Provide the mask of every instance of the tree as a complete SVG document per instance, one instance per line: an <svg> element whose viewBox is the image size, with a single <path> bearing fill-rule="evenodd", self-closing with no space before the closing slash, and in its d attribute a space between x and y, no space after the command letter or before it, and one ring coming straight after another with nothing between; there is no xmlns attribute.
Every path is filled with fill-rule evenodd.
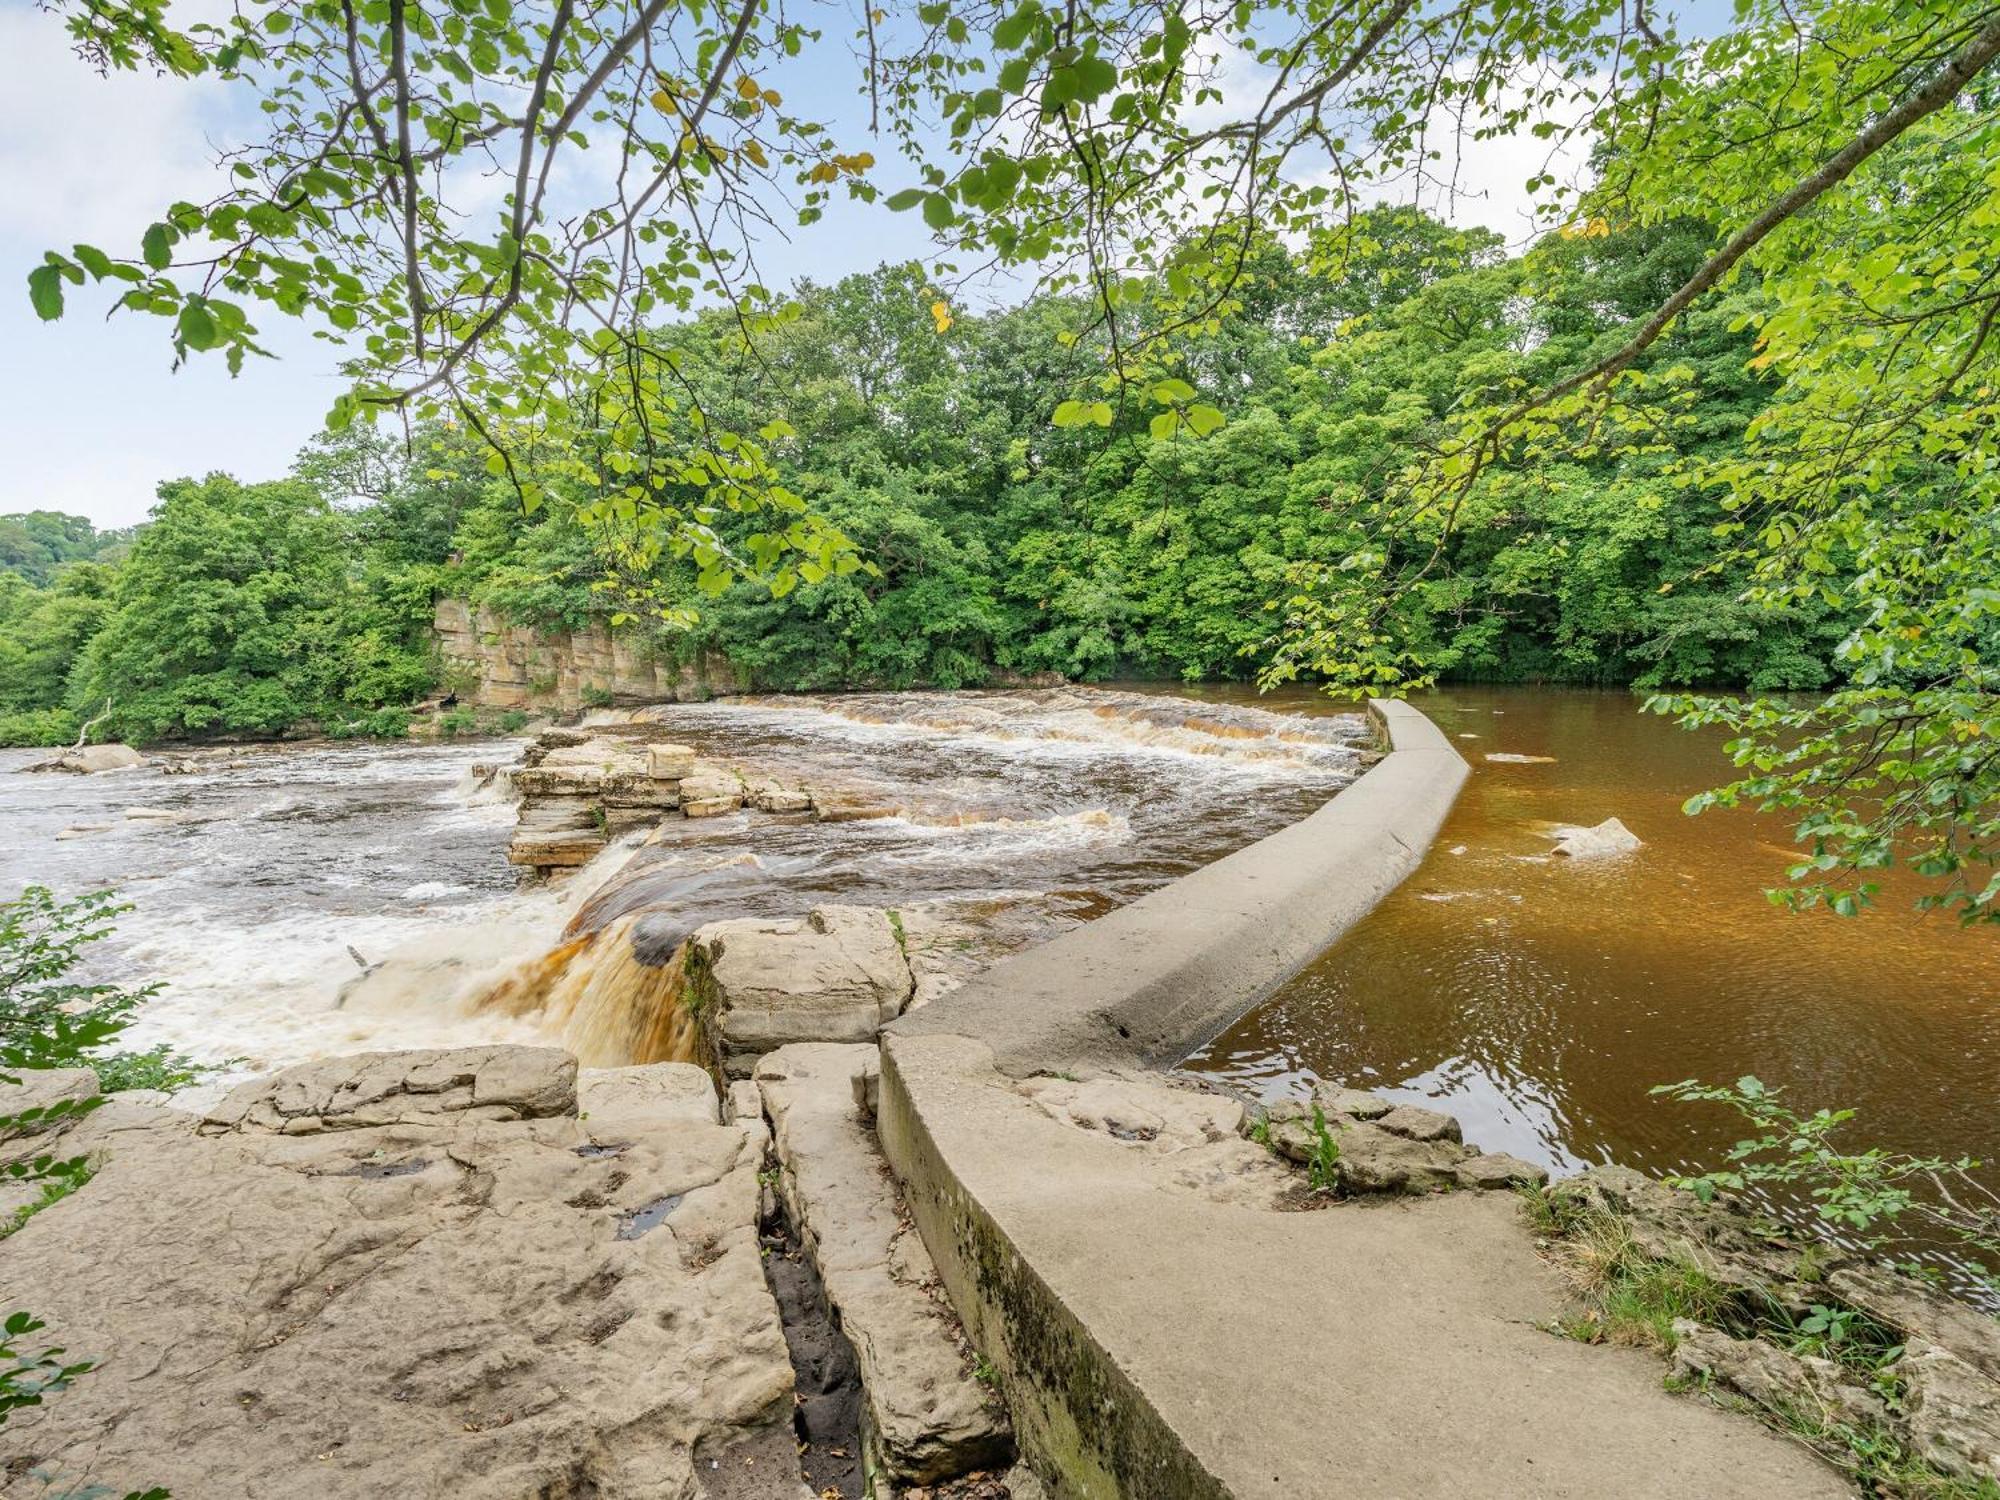
<svg viewBox="0 0 2000 1500"><path fill-rule="evenodd" d="M76 665L70 687L71 706L79 711L109 704L115 733L140 740L188 734L278 734L304 719L329 719L351 710L406 703L429 687L432 672L420 631L428 621L429 590L417 602L359 588L348 551L349 523L312 487L297 480L248 486L214 475L162 485L162 501L118 577L110 613Z"/></svg>
<svg viewBox="0 0 2000 1500"><path fill-rule="evenodd" d="M1744 469L1712 471L1741 512L1760 600L1802 597L1877 617L1853 648L1856 676L1898 695L1928 736L1907 817L1887 826L1848 802L1829 811L1821 853L1864 866L1917 830L1923 867L1952 877L1987 856L1986 707L1983 598L1953 581L1978 576L1979 545L1910 550L1947 532L1984 537L1992 208L1993 64L2000 55L2000 7L1987 0L1743 0L1720 36L1690 39L1641 0L1474 0L1434 7L1403 0L1271 0L1209 10L1153 3L1055 8L1036 0L919 0L914 9L865 7L855 42L874 133L904 158L889 208L921 213L955 266L1010 266L1083 303L1095 374L1042 398L1057 426L1116 439L1197 440L1221 428L1228 402L1191 353L1248 305L1270 236L1308 243L1320 268L1372 254L1371 201L1449 193L1457 142L1512 133L1592 145L1598 171L1581 195L1544 169L1528 185L1580 234L1701 219L1713 232L1687 275L1566 364L1500 369L1462 405L1426 417L1398 468L1368 474L1328 522L1343 551L1297 571L1275 675L1308 671L1342 687L1404 687L1433 670L1417 627L1461 527L1512 470L1558 454L1662 456L1688 380L1680 365L1651 358L1670 333L1755 272L1774 304L1760 319L1766 369L1785 386ZM76 286L108 282L124 308L166 318L179 356L219 351L236 369L259 350L252 309L308 318L350 358L331 424L382 416L462 422L527 508L558 494L606 536L607 583L644 598L662 558L687 557L711 593L751 576L780 594L863 566L847 540L782 479L796 431L780 417L719 421L660 319L703 303L723 306L747 358L798 314L756 280L755 241L783 217L809 226L835 193L872 201L887 170L862 144L789 109L767 77L777 59L836 47L766 0L672 6L657 0L282 0L219 25L173 26L166 0L51 0L95 63L215 77L257 92L268 129L231 156L233 185L209 204L172 204L123 257L89 245L50 254L29 276L36 309L55 318ZM1868 740L1871 721L1835 708L1827 755ZM1743 794L1815 800L1853 779L1836 767L1825 780ZM1421 256L1382 284L1396 295L1425 280ZM1782 469L1775 512L1754 473L1767 461ZM942 294L927 309L942 334L958 316ZM1902 175L1934 168L1939 187L1906 191ZM1251 69L1252 87L1224 88L1230 62ZM1863 749L1860 774L1902 777ZM609 151L609 171L581 169L588 150ZM1936 658L1911 664L1912 629Z"/></svg>

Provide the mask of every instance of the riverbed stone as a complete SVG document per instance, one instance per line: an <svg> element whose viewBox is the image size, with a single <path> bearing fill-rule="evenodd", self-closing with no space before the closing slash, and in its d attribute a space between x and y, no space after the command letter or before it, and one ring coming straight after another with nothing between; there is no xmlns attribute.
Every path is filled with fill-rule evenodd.
<svg viewBox="0 0 2000 1500"><path fill-rule="evenodd" d="M1969 1481L2000 1484L2000 1383L1944 1347L1919 1339L1909 1345L1894 1371L1905 1381L1905 1412L1912 1441L1918 1455L1944 1472Z"/></svg>
<svg viewBox="0 0 2000 1500"><path fill-rule="evenodd" d="M863 1391L865 1443L883 1474L897 1485L927 1485L1007 1462L1013 1451L1005 1412L979 1379L969 1349L867 1127L855 1110L853 1080L877 1060L873 1045L803 1044L784 1047L761 1058L755 1068L780 1167L779 1190L799 1237L818 1268L829 1302L855 1354Z"/></svg>
<svg viewBox="0 0 2000 1500"><path fill-rule="evenodd" d="M904 1010L914 986L887 912L876 908L827 905L815 908L806 918L789 920L733 919L702 926L689 940L686 967L689 990L718 1064L731 1076L747 1076L757 1055L794 1042L860 1042L872 1040L884 1025Z"/></svg>
<svg viewBox="0 0 2000 1500"><path fill-rule="evenodd" d="M1338 1114L1354 1119L1370 1121L1379 1120L1395 1107L1394 1103L1378 1094L1349 1087L1330 1087L1321 1086L1314 1089L1314 1098L1328 1114Z"/></svg>
<svg viewBox="0 0 2000 1500"><path fill-rule="evenodd" d="M1554 854L1577 859L1590 859L1631 852L1643 847L1642 841L1616 817L1611 817L1594 826L1566 829L1552 850Z"/></svg>
<svg viewBox="0 0 2000 1500"><path fill-rule="evenodd" d="M654 779L679 781L692 774L695 768L696 752L692 747L674 743L653 743L646 746L647 774Z"/></svg>
<svg viewBox="0 0 2000 1500"><path fill-rule="evenodd" d="M593 829L580 830L523 832L517 834L510 844L507 856L510 863L532 867L544 871L579 867L586 864L606 847L607 834Z"/></svg>
<svg viewBox="0 0 2000 1500"><path fill-rule="evenodd" d="M733 772L723 768L699 764L680 784L680 804L682 813L689 818L702 818L720 816L737 811L743 806L744 788L742 780Z"/></svg>
<svg viewBox="0 0 2000 1500"><path fill-rule="evenodd" d="M1547 1169L1505 1153L1481 1153L1472 1155L1458 1162L1454 1168L1459 1185L1474 1189L1495 1191L1545 1184L1548 1179Z"/></svg>
<svg viewBox="0 0 2000 1500"><path fill-rule="evenodd" d="M49 759L30 766L28 770L76 774L93 774L144 765L145 757L130 746L121 743L75 746Z"/></svg>
<svg viewBox="0 0 2000 1500"><path fill-rule="evenodd" d="M800 787L786 783L769 776L749 776L744 779L744 794L748 803L760 811L773 814L795 814L809 812L814 807L811 793Z"/></svg>
<svg viewBox="0 0 2000 1500"><path fill-rule="evenodd" d="M1352 1121L1338 1127L1335 1134L1338 1152L1335 1168L1340 1188L1350 1194L1397 1193L1428 1193L1458 1185L1458 1168L1467 1153L1454 1141L1441 1137L1422 1139L1396 1134L1368 1122ZM1306 1156L1293 1159L1310 1160L1310 1146Z"/></svg>
<svg viewBox="0 0 2000 1500"><path fill-rule="evenodd" d="M1450 1115L1412 1105L1399 1105L1378 1117L1374 1123L1388 1133L1417 1141L1429 1142L1442 1141L1459 1142L1462 1137L1458 1121Z"/></svg>
<svg viewBox="0 0 2000 1500"><path fill-rule="evenodd" d="M693 1068L624 1069L585 1080L592 1119L576 1115L574 1061L545 1049L478 1048L319 1062L245 1087L205 1118L156 1107L107 1105L76 1129L99 1168L85 1188L36 1215L5 1244L7 1296L47 1320L47 1338L99 1362L86 1381L0 1427L0 1476L47 1475L51 1491L101 1483L114 1494L157 1484L187 1497L310 1494L322 1500L372 1500L387 1494L498 1500L589 1494L604 1500L800 1495L790 1436L793 1376L754 1234L762 1142L744 1129L695 1116Z"/></svg>
<svg viewBox="0 0 2000 1500"><path fill-rule="evenodd" d="M1740 1339L1692 1320L1675 1320L1673 1366L1682 1379L1699 1380L1740 1396L1773 1413L1804 1412L1824 1413L1831 1423L1842 1424L1864 1432L1886 1426L1890 1416L1881 1398L1852 1378L1834 1361L1796 1354L1759 1339Z"/></svg>

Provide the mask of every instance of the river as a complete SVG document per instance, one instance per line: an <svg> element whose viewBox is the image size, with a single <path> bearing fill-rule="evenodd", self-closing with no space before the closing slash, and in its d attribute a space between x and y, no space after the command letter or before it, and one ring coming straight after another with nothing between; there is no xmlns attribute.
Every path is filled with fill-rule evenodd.
<svg viewBox="0 0 2000 1500"><path fill-rule="evenodd" d="M1783 910L1764 898L1796 857L1782 819L1737 812L1682 813L1685 798L1731 777L1719 736L1689 733L1644 714L1629 693L1538 689L1452 689L1416 700L1473 763L1473 775L1434 848L1417 873L1336 946L1186 1065L1273 1098L1318 1078L1372 1088L1458 1114L1468 1140L1567 1172L1610 1160L1657 1172L1713 1168L1747 1130L1724 1108L1654 1098L1651 1087L1692 1077L1723 1084L1752 1073L1807 1108L1854 1108L1853 1138L1918 1153L2000 1158L2000 933L1913 911L1908 887L1890 888L1878 909L1855 919ZM1549 857L1554 829L1615 816L1645 841L1635 853L1585 862ZM1488 761L1493 753L1551 758L1530 763Z"/></svg>
<svg viewBox="0 0 2000 1500"><path fill-rule="evenodd" d="M130 905L115 940L91 952L94 975L164 985L128 1039L169 1043L236 1076L333 1052L555 1038L476 1002L498 980L558 943L579 902L629 859L614 896L680 931L720 916L798 916L820 901L940 905L1004 949L1086 919L1301 817L1360 774L1372 752L1365 720L1317 702L1296 713L1094 688L973 693L862 694L661 706L645 713L708 759L808 783L830 783L899 809L895 816L834 824L748 813L698 821L668 820L653 844L634 834L562 887L520 889L505 856L515 810L471 789L472 766L515 759L523 740L441 745L342 743L205 751L196 774L165 776L151 766L84 777L26 773L38 752L0 752L0 892L41 883L65 894L112 885ZM359 987L357 960L381 967Z"/></svg>
<svg viewBox="0 0 2000 1500"><path fill-rule="evenodd" d="M1267 1099L1324 1078L1433 1102L1462 1117L1468 1140L1567 1171L1611 1159L1659 1172L1714 1165L1742 1132L1724 1111L1652 1098L1655 1083L1756 1074L1805 1105L1856 1108L1860 1137L1914 1152L2000 1157L2000 939L1909 911L1903 892L1858 921L1781 911L1763 898L1793 856L1780 821L1724 811L1688 819L1679 804L1729 774L1717 738L1682 733L1617 692L1460 688L1420 700L1475 767L1460 804L1422 868L1347 938L1186 1065ZM521 890L504 858L513 808L467 796L469 767L514 757L518 740L470 744L328 744L231 750L186 777L145 769L80 778L21 773L36 754L0 751L0 892L39 882L66 892L113 884L135 908L93 963L98 972L164 984L134 1033L242 1071L369 1047L544 1039L529 1024L470 1007L467 997L553 942L624 848L566 888ZM1032 908L1034 936L1086 918L1302 816L1363 769L1361 721L1303 689L1258 700L1247 688L876 694L669 706L651 711L707 757L879 789L903 809L898 817L836 825L741 816L674 825L621 887L692 922L722 915L796 915L817 901L945 902L979 914ZM1550 858L1553 829L1618 816L1646 842L1633 854L1587 863ZM345 1007L353 948L366 961L416 953L415 981ZM136 806L175 814L172 820L125 817Z"/></svg>

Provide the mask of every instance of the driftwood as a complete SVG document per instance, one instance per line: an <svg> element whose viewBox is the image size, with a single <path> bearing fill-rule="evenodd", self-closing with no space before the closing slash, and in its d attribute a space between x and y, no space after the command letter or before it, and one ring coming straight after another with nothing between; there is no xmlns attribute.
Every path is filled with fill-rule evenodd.
<svg viewBox="0 0 2000 1500"><path fill-rule="evenodd" d="M108 696L105 704L100 714L84 723L80 729L76 742L71 748L73 752L80 750L86 745L88 736L92 729L109 717L113 708L114 698Z"/></svg>

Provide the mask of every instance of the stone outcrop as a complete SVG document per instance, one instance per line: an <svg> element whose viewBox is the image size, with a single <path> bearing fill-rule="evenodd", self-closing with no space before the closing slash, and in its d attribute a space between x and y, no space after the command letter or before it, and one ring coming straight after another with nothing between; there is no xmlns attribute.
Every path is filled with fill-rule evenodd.
<svg viewBox="0 0 2000 1500"><path fill-rule="evenodd" d="M110 743L75 747L27 768L32 771L77 774L91 774L140 766L145 763L145 757L130 746L120 743Z"/></svg>
<svg viewBox="0 0 2000 1500"><path fill-rule="evenodd" d="M531 1496L803 1500L791 1430L793 1375L756 1241L763 1126L720 1123L712 1086L698 1069L673 1064L577 1076L573 1059L553 1049L495 1048L355 1056L307 1065L242 1087L203 1116L115 1099L74 1126L62 1149L90 1151L99 1170L83 1189L37 1214L4 1245L8 1304L33 1308L71 1357L98 1363L69 1389L0 1426L0 1490L22 1494L103 1484L114 1494L157 1484L189 1497L310 1494L328 1500L399 1495L508 1500Z"/></svg>
<svg viewBox="0 0 2000 1500"><path fill-rule="evenodd" d="M1273 1151L1291 1162L1320 1167L1342 1194L1421 1193L1459 1188L1505 1190L1547 1181L1546 1170L1504 1153L1487 1154L1463 1143L1459 1123L1448 1114L1388 1100L1362 1090L1321 1086L1310 1100L1284 1100L1265 1112L1262 1134Z"/></svg>
<svg viewBox="0 0 2000 1500"><path fill-rule="evenodd" d="M1819 1245L1811 1251L1725 1198L1709 1203L1625 1168L1598 1167L1550 1188L1552 1202L1614 1219L1639 1252L1650 1259L1692 1264L1734 1293L1722 1329L1685 1320L1675 1323L1674 1364L1683 1376L1763 1409L1783 1421L1880 1435L1947 1476L1973 1484L2000 1483L2000 1322L1913 1276ZM1793 1349L1791 1329L1821 1308L1850 1319L1867 1332L1860 1348L1873 1356L1852 1364Z"/></svg>
<svg viewBox="0 0 2000 1500"><path fill-rule="evenodd" d="M585 864L619 834L672 816L703 818L722 816L749 807L769 814L804 814L814 809L813 793L768 776L747 778L731 768L701 762L693 748L661 738L663 726L627 713L602 711L586 716L582 727L546 729L523 753L521 763L508 774L509 786L520 797L517 831L508 858L545 876Z"/></svg>
<svg viewBox="0 0 2000 1500"><path fill-rule="evenodd" d="M442 599L436 603L433 624L441 655L474 681L459 694L465 703L498 708L542 708L572 713L594 702L621 700L629 702L698 701L738 689L736 679L725 660L706 651L686 666L668 661L632 637L597 623L570 630L511 626L485 607L475 609L462 600Z"/></svg>
<svg viewBox="0 0 2000 1500"><path fill-rule="evenodd" d="M870 1470L897 1485L927 1485L1005 1463L1012 1454L1008 1422L993 1392L977 1378L974 1358L856 1105L856 1080L869 1076L879 1056L874 1045L789 1045L758 1060L755 1073L779 1162L778 1187L795 1231L815 1262L831 1309L855 1354L863 1395L863 1438Z"/></svg>
<svg viewBox="0 0 2000 1500"><path fill-rule="evenodd" d="M758 1055L797 1042L872 1042L883 1026L903 1012L914 992L914 981L889 913L877 908L824 905L798 920L737 919L707 924L690 937L684 966L688 993L718 1066L732 1076L748 1076Z"/></svg>

